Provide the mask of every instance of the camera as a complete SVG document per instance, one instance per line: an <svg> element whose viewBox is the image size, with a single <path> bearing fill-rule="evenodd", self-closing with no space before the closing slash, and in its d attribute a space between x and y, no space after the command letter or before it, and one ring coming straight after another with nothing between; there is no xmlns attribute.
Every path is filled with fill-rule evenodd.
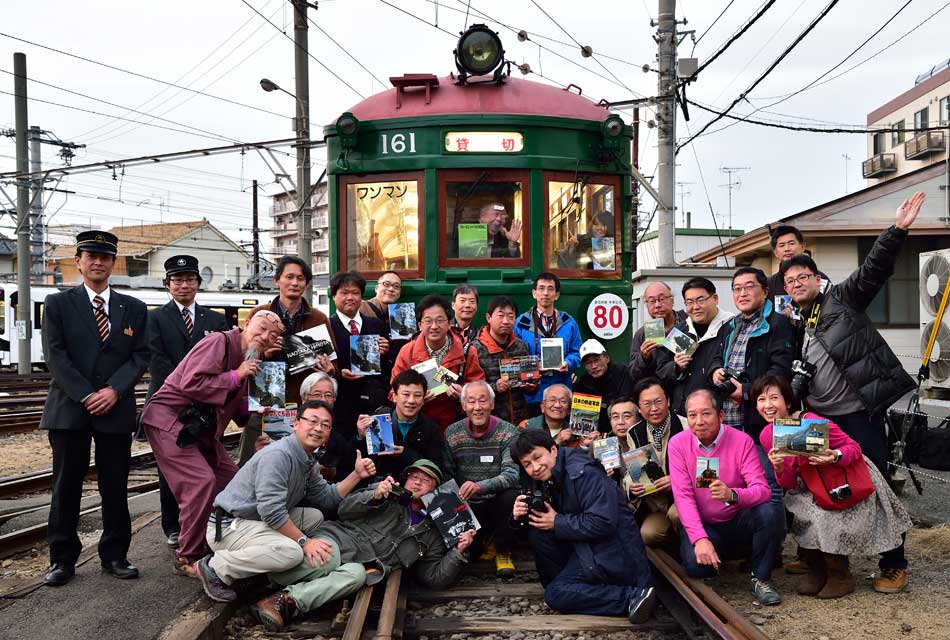
<svg viewBox="0 0 950 640"><path fill-rule="evenodd" d="M724 377L721 383L713 385L715 393L724 396L729 396L734 390L733 380L741 384L744 380L744 372L740 373L730 368L724 368Z"/></svg>
<svg viewBox="0 0 950 640"><path fill-rule="evenodd" d="M547 509L545 502L550 502L550 498L544 486L533 480L523 483L523 493L525 497L525 503L528 508L528 513L517 520L524 524L528 524L528 515L533 512L544 513Z"/></svg>
<svg viewBox="0 0 950 640"><path fill-rule="evenodd" d="M798 401L802 401L807 394L810 382L817 371L816 365L802 360L795 360L792 364L791 370L794 374L790 383L792 389L795 397Z"/></svg>
<svg viewBox="0 0 950 640"><path fill-rule="evenodd" d="M844 484L828 491L830 498L836 502L841 502L850 499L852 496L852 490L849 484Z"/></svg>
<svg viewBox="0 0 950 640"><path fill-rule="evenodd" d="M408 507L411 503L413 494L404 488L394 484L391 489L386 499L395 502L400 505Z"/></svg>

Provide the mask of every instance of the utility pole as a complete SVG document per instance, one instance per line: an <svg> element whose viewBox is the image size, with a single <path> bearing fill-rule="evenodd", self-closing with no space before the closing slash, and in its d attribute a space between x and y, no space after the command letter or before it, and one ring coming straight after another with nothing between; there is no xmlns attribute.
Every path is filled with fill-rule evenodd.
<svg viewBox="0 0 950 640"><path fill-rule="evenodd" d="M295 70L295 89L297 108L296 129L297 139L297 186L298 209L296 220L298 235L298 255L312 267L310 198L311 192L310 156L309 91L309 75L307 5L306 0L293 0L294 12ZM312 304L312 282L307 285L303 297Z"/></svg>
<svg viewBox="0 0 950 640"><path fill-rule="evenodd" d="M741 178L733 179L733 175L742 171L751 170L751 167L726 167L724 166L719 168L721 172L727 174L728 180L726 184L718 186L728 188L728 229L732 231L732 192L734 188L738 189L742 185Z"/></svg>
<svg viewBox="0 0 950 640"><path fill-rule="evenodd" d="M684 188L695 183L691 182L682 182L678 181L675 185L679 188L680 204L680 210L684 217L684 223L685 228L690 228L690 212L688 212L685 206L685 196L691 195L691 191Z"/></svg>
<svg viewBox="0 0 950 640"><path fill-rule="evenodd" d="M845 188L844 192L846 196L848 193L848 182L849 162L852 158L847 154L841 154L841 155L845 162Z"/></svg>
<svg viewBox="0 0 950 640"><path fill-rule="evenodd" d="M29 216L30 196L30 182L24 177L29 171L29 160L27 92L27 80L26 57L24 53L14 53L14 71L16 168L19 175L17 179L17 267L18 291L16 327L18 342L18 374L29 374L32 369L31 341L32 331L31 321L30 260L30 220Z"/></svg>
<svg viewBox="0 0 950 640"><path fill-rule="evenodd" d="M658 267L672 267L676 265L675 254L675 210L676 114L675 107L677 28L675 16L675 0L659 0L656 37L658 45L658 83L656 115L658 135L658 160L657 179L659 200L657 206L659 244L658 249Z"/></svg>
<svg viewBox="0 0 950 640"><path fill-rule="evenodd" d="M251 281L256 283L260 272L260 254L259 231L258 204L258 182L256 179L252 181L252 228L253 254L252 277Z"/></svg>

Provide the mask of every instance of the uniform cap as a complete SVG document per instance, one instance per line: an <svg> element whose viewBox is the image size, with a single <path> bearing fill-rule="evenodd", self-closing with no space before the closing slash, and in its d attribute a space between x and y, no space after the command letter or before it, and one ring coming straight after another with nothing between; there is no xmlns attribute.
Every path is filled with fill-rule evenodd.
<svg viewBox="0 0 950 640"><path fill-rule="evenodd" d="M199 274L199 263L196 257L188 255L177 255L169 258L164 262L164 266L166 273L166 278L176 274L185 273L192 273Z"/></svg>
<svg viewBox="0 0 950 640"><path fill-rule="evenodd" d="M117 254L117 248L118 238L110 232L98 230L82 231L76 236L77 246L77 256L80 251L94 252L116 256Z"/></svg>

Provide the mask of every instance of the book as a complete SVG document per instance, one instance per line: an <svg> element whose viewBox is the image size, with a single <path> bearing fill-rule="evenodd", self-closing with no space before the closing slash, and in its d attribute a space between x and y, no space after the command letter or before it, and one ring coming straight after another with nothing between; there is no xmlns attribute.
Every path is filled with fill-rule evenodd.
<svg viewBox="0 0 950 640"><path fill-rule="evenodd" d="M676 355L684 354L687 355L692 355L698 346L698 342L690 336L674 326L666 336L662 345Z"/></svg>
<svg viewBox="0 0 950 640"><path fill-rule="evenodd" d="M659 345L663 345L666 337L665 332L664 318L650 318L644 322L644 341L651 341Z"/></svg>
<svg viewBox="0 0 950 640"><path fill-rule="evenodd" d="M442 394L446 392L450 384L454 384L458 379L457 375L448 369L437 364L435 358L430 358L411 367L411 368L422 374L427 380L427 395L434 396Z"/></svg>
<svg viewBox="0 0 950 640"><path fill-rule="evenodd" d="M622 468L621 459L618 437L614 436L594 440L592 444L592 452L595 458L598 459L606 470Z"/></svg>
<svg viewBox="0 0 950 640"><path fill-rule="evenodd" d="M463 223L457 225L458 231L458 258L480 259L489 258L488 225L481 223Z"/></svg>
<svg viewBox="0 0 950 640"><path fill-rule="evenodd" d="M784 313L787 308L791 311L791 319L796 320L801 319L801 316L797 309L793 303L790 295L777 295L774 299L774 305L776 313Z"/></svg>
<svg viewBox="0 0 950 640"><path fill-rule="evenodd" d="M295 334L285 335L283 341L283 352L288 368L288 374L293 375L315 367L318 355L326 355L332 360L336 360L337 356L326 325L319 325Z"/></svg>
<svg viewBox="0 0 950 640"><path fill-rule="evenodd" d="M282 409L286 402L286 366L284 362L260 362L258 373L251 379L248 398L248 411L253 412L260 412L263 408Z"/></svg>
<svg viewBox="0 0 950 640"><path fill-rule="evenodd" d="M390 331L390 339L395 340L409 340L418 331L418 327L415 312L415 305L412 303L390 303L388 307Z"/></svg>
<svg viewBox="0 0 950 640"><path fill-rule="evenodd" d="M558 370L564 363L564 343L563 338L540 338L540 370Z"/></svg>
<svg viewBox="0 0 950 640"><path fill-rule="evenodd" d="M539 356L529 355L512 358L507 358L501 359L499 365L500 373L500 377L509 381L512 387L520 387L534 382L540 379L540 361Z"/></svg>
<svg viewBox="0 0 950 640"><path fill-rule="evenodd" d="M616 269L616 259L614 237L591 237L591 246L592 266L594 270L608 270L612 271Z"/></svg>
<svg viewBox="0 0 950 640"><path fill-rule="evenodd" d="M294 403L290 403L281 408L271 410L262 416L262 432L271 439L275 441L292 434L295 431L293 426L297 411L297 405Z"/></svg>
<svg viewBox="0 0 950 640"><path fill-rule="evenodd" d="M791 455L802 456L820 455L829 448L829 421L824 419L806 418L776 418L773 423L773 447Z"/></svg>
<svg viewBox="0 0 950 640"><path fill-rule="evenodd" d="M391 414L381 414L372 416L375 422L366 429L366 445L368 454L391 455L395 453L394 436Z"/></svg>
<svg viewBox="0 0 950 640"><path fill-rule="evenodd" d="M598 431L598 426L602 401L602 396L574 393L572 399L571 412L569 418L569 423L572 433L579 436L584 436L589 435Z"/></svg>
<svg viewBox="0 0 950 640"><path fill-rule="evenodd" d="M353 374L366 375L380 375L382 371L381 366L381 357L379 349L379 335L350 335L350 359L351 363L350 370Z"/></svg>
<svg viewBox="0 0 950 640"><path fill-rule="evenodd" d="M467 502L462 499L459 494L459 486L453 478L438 487L432 492L422 497L422 501L437 530L442 534L444 542L449 549L454 548L458 542L460 534L468 530L479 531L481 525Z"/></svg>
<svg viewBox="0 0 950 640"><path fill-rule="evenodd" d="M654 482L658 479L666 475L653 444L648 444L639 448L633 449L623 454L623 460L627 473L630 477L632 482L640 484L645 488L644 495L654 493L657 489Z"/></svg>
<svg viewBox="0 0 950 640"><path fill-rule="evenodd" d="M719 463L719 458L697 457L696 460L697 467L696 472L696 488L708 488L712 482L718 479Z"/></svg>

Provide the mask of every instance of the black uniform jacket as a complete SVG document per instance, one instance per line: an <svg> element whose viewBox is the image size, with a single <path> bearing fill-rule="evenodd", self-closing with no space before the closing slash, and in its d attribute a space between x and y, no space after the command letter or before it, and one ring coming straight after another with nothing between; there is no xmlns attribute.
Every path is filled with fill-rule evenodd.
<svg viewBox="0 0 950 640"><path fill-rule="evenodd" d="M169 301L165 306L148 311L148 344L150 352L150 359L148 369L150 376L148 398L159 390L167 377L195 345L210 332L228 330L227 321L223 315L200 305L195 305L193 322L194 326L193 334L189 336L182 316L175 301Z"/></svg>

